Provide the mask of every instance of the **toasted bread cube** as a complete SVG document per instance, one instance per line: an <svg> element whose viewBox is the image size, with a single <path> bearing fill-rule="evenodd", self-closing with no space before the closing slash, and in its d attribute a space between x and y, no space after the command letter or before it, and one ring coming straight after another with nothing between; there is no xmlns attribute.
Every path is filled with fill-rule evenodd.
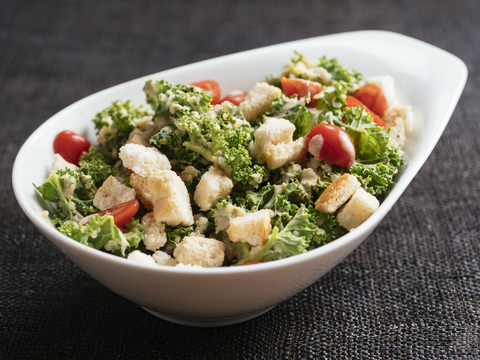
<svg viewBox="0 0 480 360"><path fill-rule="evenodd" d="M67 168L71 170L75 170L78 169L78 166L65 160L60 154L55 154L54 156L52 165L50 169L51 173L55 173L59 170L62 170Z"/></svg>
<svg viewBox="0 0 480 360"><path fill-rule="evenodd" d="M393 77L389 75L381 75L377 76L373 76L368 78L366 81L377 86L381 89L384 95L386 100L387 108L398 104L395 87L395 81Z"/></svg>
<svg viewBox="0 0 480 360"><path fill-rule="evenodd" d="M134 251L129 254L128 253L127 259L131 261L148 265L156 265L155 259L153 257L138 250L134 250Z"/></svg>
<svg viewBox="0 0 480 360"><path fill-rule="evenodd" d="M114 206L125 202L130 201L136 198L136 194L135 189L130 188L119 181L113 176L109 176L107 179L97 191L94 198L93 205L102 211L110 208Z"/></svg>
<svg viewBox="0 0 480 360"><path fill-rule="evenodd" d="M265 157L265 153L270 145L287 144L293 142L293 134L295 130L295 126L290 121L279 118L265 118L265 122L255 131L255 140L251 148L252 157L256 158L259 163L262 164L266 161Z"/></svg>
<svg viewBox="0 0 480 360"><path fill-rule="evenodd" d="M168 266L172 261L173 260L172 257L165 252L158 250L160 251L156 251L152 256L152 257L155 261L157 265L166 265Z"/></svg>
<svg viewBox="0 0 480 360"><path fill-rule="evenodd" d="M377 198L360 187L356 191L349 201L340 209L337 215L337 219L340 225L346 229L351 230L359 226L373 214L379 208L379 202Z"/></svg>
<svg viewBox="0 0 480 360"><path fill-rule="evenodd" d="M165 224L160 222L156 221L153 213L149 213L144 215L142 219L142 223L144 224L144 238L143 242L148 250L155 251L161 247L166 243L167 239L165 228Z"/></svg>
<svg viewBox="0 0 480 360"><path fill-rule="evenodd" d="M130 184L135 190L138 198L146 208L146 209L153 212L153 204L152 204L150 191L148 185L148 178L133 173L130 177Z"/></svg>
<svg viewBox="0 0 480 360"><path fill-rule="evenodd" d="M261 210L254 213L248 213L241 217L237 217L231 220L227 232L232 242L243 242L251 244L253 246L263 246L267 241L271 228L271 218L270 211L266 210Z"/></svg>
<svg viewBox="0 0 480 360"><path fill-rule="evenodd" d="M386 110L383 116L383 120L385 121L386 127L391 129L390 132L390 137L394 143L402 147L404 146L406 138L409 132L413 122L413 114L410 106L406 105L398 105L390 107Z"/></svg>
<svg viewBox="0 0 480 360"><path fill-rule="evenodd" d="M194 195L194 200L201 210L202 211L207 211L221 198L227 198L233 187L233 182L224 172L215 166L211 166L207 172L203 174L196 188Z"/></svg>
<svg viewBox="0 0 480 360"><path fill-rule="evenodd" d="M198 214L194 216L194 218L196 227L194 233L194 234L198 236L202 236L208 227L208 225L209 223L207 218L199 214Z"/></svg>
<svg viewBox="0 0 480 360"><path fill-rule="evenodd" d="M265 160L267 164L268 169L273 170L286 165L291 162L294 162L302 164L306 162L306 151L304 143L304 137L298 139L294 142L286 143L287 144L268 145L264 153Z"/></svg>
<svg viewBox="0 0 480 360"><path fill-rule="evenodd" d="M174 171L168 170L162 170L151 175L148 179L149 190L154 208L154 217L157 222L163 222L171 226L176 226L180 224L184 226L188 226L194 223L193 215L188 192L184 182Z"/></svg>
<svg viewBox="0 0 480 360"><path fill-rule="evenodd" d="M126 168L141 176L147 177L156 171L161 170L170 170L171 166L167 157L155 148L131 143L125 145L120 148L119 156Z"/></svg>
<svg viewBox="0 0 480 360"><path fill-rule="evenodd" d="M282 92L278 87L272 86L265 82L257 82L254 86L249 92L244 101L240 104L240 108L241 108L246 120L252 122L260 117L267 111L270 109L270 106L274 98L281 96Z"/></svg>
<svg viewBox="0 0 480 360"><path fill-rule="evenodd" d="M320 212L326 214L332 214L336 212L338 208L344 204L355 192L360 186L360 184L356 177L350 174L345 174L337 178L334 182L327 187L327 188L320 196L315 203L315 208Z"/></svg>
<svg viewBox="0 0 480 360"><path fill-rule="evenodd" d="M223 263L225 255L225 245L220 241L214 239L197 236L186 236L176 247L173 253L174 256L177 261L185 265L195 265L205 267L220 267Z"/></svg>

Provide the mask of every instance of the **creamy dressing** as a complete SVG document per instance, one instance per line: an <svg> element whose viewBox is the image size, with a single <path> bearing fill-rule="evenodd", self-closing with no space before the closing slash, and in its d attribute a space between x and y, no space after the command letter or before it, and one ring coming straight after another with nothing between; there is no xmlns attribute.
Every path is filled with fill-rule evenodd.
<svg viewBox="0 0 480 360"><path fill-rule="evenodd" d="M274 203L278 195L280 195L284 192L285 188L283 184L281 185L274 185L274 194L270 200L265 206L265 208L270 208Z"/></svg>
<svg viewBox="0 0 480 360"><path fill-rule="evenodd" d="M280 118L284 116L290 109L294 107L300 103L297 99L291 98L290 98L288 102L283 105L281 111L273 116L273 117L278 118Z"/></svg>
<svg viewBox="0 0 480 360"><path fill-rule="evenodd" d="M76 181L73 177L73 180L69 175L65 174L67 175L63 175L62 178L64 181L64 193L66 197L72 197L74 193L74 191L76 187Z"/></svg>
<svg viewBox="0 0 480 360"><path fill-rule="evenodd" d="M321 134L317 134L319 135L316 135L310 140L308 150L311 154L318 158L320 157L320 155L324 142L323 136Z"/></svg>
<svg viewBox="0 0 480 360"><path fill-rule="evenodd" d="M351 160L350 161L347 166L348 167L352 166L355 162L355 150L354 146L351 141L350 137L346 134L342 132L339 132L339 138L341 146L341 147L348 155Z"/></svg>

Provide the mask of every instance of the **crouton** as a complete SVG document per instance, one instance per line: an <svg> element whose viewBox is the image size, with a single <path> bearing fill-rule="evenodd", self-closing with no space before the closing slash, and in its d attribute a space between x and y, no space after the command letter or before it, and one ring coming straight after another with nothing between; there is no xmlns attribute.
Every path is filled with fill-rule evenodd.
<svg viewBox="0 0 480 360"><path fill-rule="evenodd" d="M270 145L287 144L293 142L293 134L295 130L295 126L290 121L279 118L265 118L264 122L255 132L255 140L250 149L253 157L256 158L259 163L262 164L266 161L265 156L266 149Z"/></svg>
<svg viewBox="0 0 480 360"><path fill-rule="evenodd" d="M232 242L245 242L250 244L253 246L263 246L267 241L271 228L271 218L270 211L266 210L261 210L254 213L248 213L244 216L235 218L230 221L230 225L227 232Z"/></svg>
<svg viewBox="0 0 480 360"><path fill-rule="evenodd" d="M145 147L145 146L131 143L133 144L126 144L120 148L119 156L126 168L141 176L147 177L156 171L161 170L170 170L171 166L167 157L155 148L151 147Z"/></svg>
<svg viewBox="0 0 480 360"><path fill-rule="evenodd" d="M214 239L197 236L186 236L176 247L173 253L176 260L180 263L187 265L196 265L204 267L220 267L223 263L225 255L225 245L220 241Z"/></svg>
<svg viewBox="0 0 480 360"><path fill-rule="evenodd" d="M275 98L281 96L282 92L278 87L272 86L265 82L260 82L255 84L253 88L249 92L244 101L240 103L240 107L247 121L252 122L260 117L267 111L270 109L270 105Z"/></svg>
<svg viewBox="0 0 480 360"><path fill-rule="evenodd" d="M303 137L298 139L294 142L283 144L272 145L268 145L264 153L265 160L267 164L268 169L274 170L287 164L291 162L301 163L305 163L306 159L306 150L304 145L305 141Z"/></svg>
<svg viewBox="0 0 480 360"><path fill-rule="evenodd" d="M403 147L407 136L410 130L413 120L413 114L411 110L411 106L405 105L398 105L390 107L386 110L383 116L383 120L385 121L386 127L391 129L390 132L390 137L393 141L393 142L401 147Z"/></svg>
<svg viewBox="0 0 480 360"><path fill-rule="evenodd" d="M75 170L78 169L78 166L65 160L60 154L55 154L53 158L53 162L50 171L52 172L50 173L55 173L59 170L62 170L67 168L71 170Z"/></svg>
<svg viewBox="0 0 480 360"><path fill-rule="evenodd" d="M125 202L130 201L136 198L136 193L135 189L130 188L119 181L113 176L109 176L107 179L97 191L93 201L93 205L102 211L110 208L114 206Z"/></svg>
<svg viewBox="0 0 480 360"><path fill-rule="evenodd" d="M336 212L338 208L344 204L355 192L360 186L360 184L356 177L350 174L344 174L336 179L332 184L328 186L326 190L322 193L315 203L315 208L320 212L326 214L332 214Z"/></svg>
<svg viewBox="0 0 480 360"><path fill-rule="evenodd" d="M131 261L148 265L156 265L156 263L155 259L151 256L144 253L138 250L134 250L134 251L129 254L128 253L127 259Z"/></svg>
<svg viewBox="0 0 480 360"><path fill-rule="evenodd" d="M148 250L155 251L161 247L166 243L167 239L165 228L165 224L160 222L156 221L153 213L149 213L144 215L142 219L142 223L144 224L144 238L143 242Z"/></svg>
<svg viewBox="0 0 480 360"><path fill-rule="evenodd" d="M208 226L208 219L205 217L199 214L198 214L194 216L194 218L196 227L194 233L195 235L200 236L205 232Z"/></svg>
<svg viewBox="0 0 480 360"><path fill-rule="evenodd" d="M393 77L388 75L382 75L378 76L374 76L367 78L367 82L375 85L379 87L382 91L385 97L386 101L387 108L393 106L398 105L398 102L396 94L395 85L395 81Z"/></svg>
<svg viewBox="0 0 480 360"><path fill-rule="evenodd" d="M157 265L168 265L172 266L174 264L171 264L173 259L172 258L172 257L165 252L163 251L156 251L152 256L152 257L155 261Z"/></svg>
<svg viewBox="0 0 480 360"><path fill-rule="evenodd" d="M188 226L194 223L193 215L190 202L190 198L185 184L182 180L174 171L168 170L162 170L151 175L148 179L148 185L152 203L154 208L153 211L156 222L164 222L168 225L172 226L176 226L180 224L184 226Z"/></svg>
<svg viewBox="0 0 480 360"><path fill-rule="evenodd" d="M196 188L194 195L194 200L201 210L202 211L207 211L221 198L227 198L233 187L233 182L224 172L215 166L211 166L207 172L203 174Z"/></svg>
<svg viewBox="0 0 480 360"><path fill-rule="evenodd" d="M337 215L337 219L340 225L346 229L351 230L359 226L373 214L379 208L379 202L376 197L367 192L363 188L359 187L349 201L340 209Z"/></svg>
<svg viewBox="0 0 480 360"><path fill-rule="evenodd" d="M136 191L137 197L140 200L147 210L153 211L153 205L151 199L150 191L148 185L148 178L133 173L130 177L130 184L135 191Z"/></svg>

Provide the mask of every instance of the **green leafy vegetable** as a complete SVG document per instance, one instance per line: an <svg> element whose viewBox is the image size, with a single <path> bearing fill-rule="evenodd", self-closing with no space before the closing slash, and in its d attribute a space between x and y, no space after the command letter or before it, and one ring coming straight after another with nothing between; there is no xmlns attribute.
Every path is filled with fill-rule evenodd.
<svg viewBox="0 0 480 360"><path fill-rule="evenodd" d="M143 240L144 234L144 225L140 224L138 220L134 220L126 226L130 231L124 235L114 223L114 217L107 215L103 216L93 215L85 226L73 221L64 221L58 228L61 233L83 244L99 249L105 248L107 250L119 255L125 256L127 252L132 251L138 247L139 243Z"/></svg>
<svg viewBox="0 0 480 360"><path fill-rule="evenodd" d="M289 98L283 95L274 99L271 105L271 110L266 113L265 116L282 118L288 120L295 125L296 129L294 133L294 140L307 134L316 123L314 120L318 118L311 110L307 110L306 103L307 99L306 97L298 99L296 94Z"/></svg>
<svg viewBox="0 0 480 360"><path fill-rule="evenodd" d="M205 159L219 168L236 183L248 184L256 187L268 178L268 172L265 167L253 163L253 160L248 150L248 147L254 137L253 130L248 122L238 118L234 115L223 109L217 116L209 115L202 116L193 114L184 116L175 123L178 128L177 132L183 132L187 133L189 137L188 141L183 142L184 147L199 154Z"/></svg>
<svg viewBox="0 0 480 360"><path fill-rule="evenodd" d="M344 65L341 65L336 58L331 59L327 59L325 55L319 59L318 66L322 67L326 70L332 75L332 80L337 81L344 81L348 86L353 91L361 86L363 78L363 75L359 72Z"/></svg>
<svg viewBox="0 0 480 360"><path fill-rule="evenodd" d="M319 231L311 220L311 216L303 204L302 204L296 214L288 224L282 229L277 226L274 227L266 243L260 251L241 260L236 265L240 265L251 262L261 261L263 256L267 255L270 250L273 250L276 254L276 259L283 258L294 255L297 255L306 252L314 235Z"/></svg>
<svg viewBox="0 0 480 360"><path fill-rule="evenodd" d="M147 109L141 105L132 105L130 101L123 102L121 101L114 101L111 106L99 112L93 120L98 137L98 142L107 149L113 158L118 158L118 149L126 143L130 134L137 126L137 121L145 117L151 117L152 113Z"/></svg>
<svg viewBox="0 0 480 360"><path fill-rule="evenodd" d="M173 85L164 80L156 81L148 80L143 90L146 94L147 101L155 112L155 119L160 119L162 124L172 123L177 119L187 114L194 112L200 114L204 113L208 110L211 100L211 96L205 93L203 89L190 85Z"/></svg>

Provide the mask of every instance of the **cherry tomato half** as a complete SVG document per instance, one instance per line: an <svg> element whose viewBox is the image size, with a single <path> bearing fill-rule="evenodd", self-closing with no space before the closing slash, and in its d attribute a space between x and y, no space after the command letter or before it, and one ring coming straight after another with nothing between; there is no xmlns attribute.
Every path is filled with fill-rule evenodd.
<svg viewBox="0 0 480 360"><path fill-rule="evenodd" d="M189 84L200 88L202 88L208 94L212 96L212 100L210 104L215 105L220 103L221 95L221 90L219 85L216 81L212 80L206 80L202 81L196 82Z"/></svg>
<svg viewBox="0 0 480 360"><path fill-rule="evenodd" d="M117 205L105 210L95 214L90 215L84 218L80 222L80 224L85 225L89 222L91 217L95 215L103 216L108 214L113 216L115 225L119 228L121 228L128 224L135 215L139 209L139 203L137 199L133 199L133 200L123 203Z"/></svg>
<svg viewBox="0 0 480 360"><path fill-rule="evenodd" d="M322 85L318 83L311 81L299 79L293 79L282 77L280 81L281 81L282 88L285 94L289 97L296 93L300 97L305 97L310 92L310 101L306 104L309 106L315 106L318 101L317 99L313 99L313 96L321 92L322 90Z"/></svg>
<svg viewBox="0 0 480 360"><path fill-rule="evenodd" d="M231 92L220 101L220 103L223 103L224 101L228 101L238 106L239 106L240 103L244 101L248 93L241 90L235 90Z"/></svg>
<svg viewBox="0 0 480 360"><path fill-rule="evenodd" d="M88 152L91 145L87 139L83 136L74 132L67 130L61 132L55 137L53 145L54 149L54 152L59 154L67 161L74 164L78 165L80 157L84 151Z"/></svg>
<svg viewBox="0 0 480 360"><path fill-rule="evenodd" d="M386 99L381 88L376 85L372 84L367 84L356 91L353 96L363 103L367 107L373 112L379 116L382 117L387 107Z"/></svg>
<svg viewBox="0 0 480 360"><path fill-rule="evenodd" d="M356 98L352 96L347 96L346 103L346 107L359 107L363 108L369 113L372 115L374 121L377 125L385 128L385 123L378 115L373 112L359 100Z"/></svg>
<svg viewBox="0 0 480 360"><path fill-rule="evenodd" d="M354 164L356 155L354 143L346 131L337 126L329 124L318 124L312 128L310 132L305 137L305 149L312 154L315 158L323 160L329 163L344 167L349 167Z"/></svg>

